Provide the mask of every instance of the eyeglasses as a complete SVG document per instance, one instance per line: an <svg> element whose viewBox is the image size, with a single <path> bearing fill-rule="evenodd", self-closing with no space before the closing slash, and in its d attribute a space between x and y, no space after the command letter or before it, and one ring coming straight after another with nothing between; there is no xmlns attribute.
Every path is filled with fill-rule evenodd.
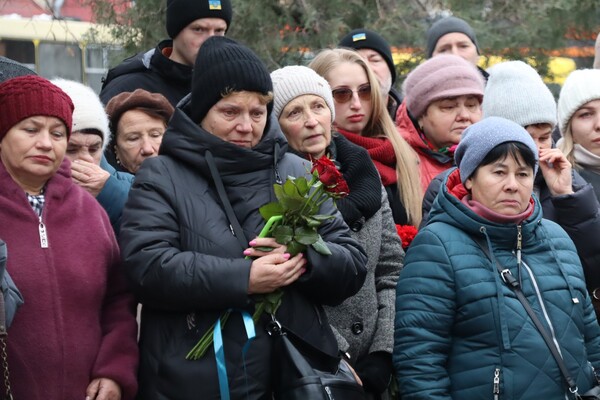
<svg viewBox="0 0 600 400"><path fill-rule="evenodd" d="M338 103L345 103L351 100L353 95L354 91L349 88L340 88L332 90L332 95L334 99ZM359 86L356 92L360 100L367 101L371 100L371 84L364 84Z"/></svg>

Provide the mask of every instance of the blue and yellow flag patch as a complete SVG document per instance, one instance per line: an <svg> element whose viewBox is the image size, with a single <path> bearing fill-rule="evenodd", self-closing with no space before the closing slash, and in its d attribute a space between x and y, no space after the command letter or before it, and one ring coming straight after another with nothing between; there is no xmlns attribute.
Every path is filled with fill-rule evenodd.
<svg viewBox="0 0 600 400"><path fill-rule="evenodd" d="M355 42L363 40L366 40L366 34L364 33L357 33L352 36L352 41Z"/></svg>
<svg viewBox="0 0 600 400"><path fill-rule="evenodd" d="M220 10L222 9L221 2L220 0L210 0L209 3L209 10Z"/></svg>

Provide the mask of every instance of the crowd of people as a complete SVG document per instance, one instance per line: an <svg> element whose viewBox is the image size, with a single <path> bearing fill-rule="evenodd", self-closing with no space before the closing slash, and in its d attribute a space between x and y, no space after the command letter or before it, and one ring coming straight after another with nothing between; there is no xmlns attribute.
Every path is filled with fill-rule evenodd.
<svg viewBox="0 0 600 400"><path fill-rule="evenodd" d="M361 398L372 400L469 399L577 399L600 384L600 247L595 240L600 236L600 68L572 71L556 100L536 70L522 61L504 61L484 71L478 64L481 47L469 23L453 16L440 19L427 30L426 60L408 74L399 91L390 44L379 33L363 28L345 33L335 47L320 50L308 65L289 65L270 72L249 46L226 37L233 15L231 1L166 0L166 29L170 38L110 69L99 95L83 83L58 78L46 79L14 61L0 56L0 278L8 332L6 354L0 348L0 397L37 400L83 398L87 400L287 399L279 384L285 369L274 326L302 343L300 348L320 355L319 368L335 370L340 362L349 367ZM277 210L312 208L292 230L282 223L266 229L266 216L278 201ZM331 163L335 182L323 179L322 162ZM321 184L330 195L310 204ZM315 177L322 180L312 188L301 186ZM208 351L190 356L203 341ZM263 308L278 293L277 304ZM309 203L297 203L305 191Z"/></svg>

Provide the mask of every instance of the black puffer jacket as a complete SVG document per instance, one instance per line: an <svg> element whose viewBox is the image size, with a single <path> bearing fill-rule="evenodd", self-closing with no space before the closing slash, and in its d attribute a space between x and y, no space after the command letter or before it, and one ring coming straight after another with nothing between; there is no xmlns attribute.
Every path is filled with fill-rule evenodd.
<svg viewBox="0 0 600 400"><path fill-rule="evenodd" d="M104 80L100 96L101 100L105 105L113 97L123 92L130 92L136 89L143 89L153 93L159 93L166 97L172 105L176 106L179 101L191 91L192 67L172 61L162 52L168 52L172 46L172 40L166 40L159 43L156 48L133 56L126 59L120 64L110 70Z"/></svg>
<svg viewBox="0 0 600 400"><path fill-rule="evenodd" d="M287 145L274 119L259 144L252 149L245 149L223 141L200 128L181 109L177 108L162 142L159 156L146 161L138 172L123 214L120 241L125 268L143 307L140 346L139 399L149 400L219 399L217 369L212 348L199 361L186 361L186 354L224 311L228 309L254 311L254 303L247 293L251 261L244 258L242 247L230 230L230 225L212 185L206 155L211 152L235 213L248 239L255 238L264 224L257 208L275 199L272 186L278 177L306 175L309 167L299 158L286 152ZM338 355L336 342L321 304L336 305L359 290L365 278L366 254L352 237L338 212L335 218L326 222L319 230L333 254L326 257L309 248L306 254L308 264L306 273L286 290L278 316L283 325L333 357ZM270 399L270 362L272 343L264 328L267 316L256 325L256 335L245 357L245 369L242 359L242 348L246 342L246 334L239 313L233 313L222 331L231 399ZM336 213L330 201L321 213Z"/></svg>

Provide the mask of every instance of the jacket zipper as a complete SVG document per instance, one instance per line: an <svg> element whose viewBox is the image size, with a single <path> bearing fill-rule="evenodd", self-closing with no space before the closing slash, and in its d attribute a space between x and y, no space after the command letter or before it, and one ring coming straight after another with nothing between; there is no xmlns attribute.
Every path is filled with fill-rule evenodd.
<svg viewBox="0 0 600 400"><path fill-rule="evenodd" d="M493 399L495 400L499 400L500 388L499 386L500 382L500 368L496 368L494 371L493 386Z"/></svg>
<svg viewBox="0 0 600 400"><path fill-rule="evenodd" d="M41 216L39 216L39 230L40 244L41 248L48 248L48 241L46 229L45 224L44 224Z"/></svg>
<svg viewBox="0 0 600 400"><path fill-rule="evenodd" d="M523 261L523 266L525 267L530 277L538 300L544 317L547 323L554 343L560 356L562 357L562 352L559 344L555 335L555 331L551 321L548 314L544 303L535 277L532 271L528 265ZM569 399L568 393L565 393L565 399Z"/></svg>

